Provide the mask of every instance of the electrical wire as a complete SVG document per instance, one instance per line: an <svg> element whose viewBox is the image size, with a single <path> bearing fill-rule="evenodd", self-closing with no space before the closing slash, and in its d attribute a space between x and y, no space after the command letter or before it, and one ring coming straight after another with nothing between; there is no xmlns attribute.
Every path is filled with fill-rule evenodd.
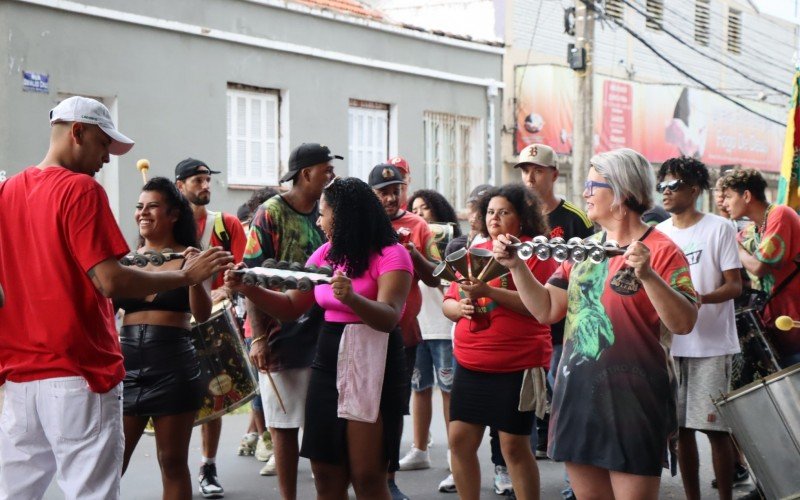
<svg viewBox="0 0 800 500"><path fill-rule="evenodd" d="M700 85L705 89L719 96L750 113L760 117L770 122L785 128L786 124L753 109L714 88L700 79L696 77L665 56L642 36L619 20L611 17L612 21L641 43L660 59L684 76ZM603 14L591 0L579 0L589 9L603 16Z"/></svg>
<svg viewBox="0 0 800 500"><path fill-rule="evenodd" d="M670 31L665 29L662 23L662 32L682 45L694 52L704 57L721 65L738 74L749 81L767 88L787 97L791 97L791 94L783 90L777 88L767 83L752 77L746 73L731 65L717 58L698 49L685 41ZM636 12L641 15L647 20L657 21L657 19L651 16L646 12L639 10L636 5L628 0L620 0L625 4L632 8Z"/></svg>

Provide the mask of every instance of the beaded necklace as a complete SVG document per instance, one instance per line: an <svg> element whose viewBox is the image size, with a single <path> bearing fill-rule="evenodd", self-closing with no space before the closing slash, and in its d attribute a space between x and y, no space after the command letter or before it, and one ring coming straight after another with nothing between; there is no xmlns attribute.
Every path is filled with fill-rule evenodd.
<svg viewBox="0 0 800 500"><path fill-rule="evenodd" d="M766 230L767 221L769 213L773 207L773 204L770 203L766 208L763 217L762 221L756 232L757 239L759 244Z"/></svg>

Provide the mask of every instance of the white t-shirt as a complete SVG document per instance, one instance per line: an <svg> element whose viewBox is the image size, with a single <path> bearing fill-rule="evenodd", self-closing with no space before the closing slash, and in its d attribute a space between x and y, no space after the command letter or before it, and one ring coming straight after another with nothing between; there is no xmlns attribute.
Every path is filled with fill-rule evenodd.
<svg viewBox="0 0 800 500"><path fill-rule="evenodd" d="M738 253L735 230L728 220L713 214L706 214L693 226L683 229L675 228L671 218L657 225L657 229L669 236L683 251L690 265L690 275L696 291L701 295L708 294L723 285L723 271L742 268ZM704 304L700 307L696 324L693 330L687 335L673 335L671 354L676 357L707 357L733 354L741 351L737 335L733 299L719 304Z"/></svg>
<svg viewBox="0 0 800 500"><path fill-rule="evenodd" d="M423 340L451 340L453 323L444 315L442 307L443 301L443 292L437 287L429 287L420 280L419 285L422 297L422 304L420 312L418 316L418 320Z"/></svg>

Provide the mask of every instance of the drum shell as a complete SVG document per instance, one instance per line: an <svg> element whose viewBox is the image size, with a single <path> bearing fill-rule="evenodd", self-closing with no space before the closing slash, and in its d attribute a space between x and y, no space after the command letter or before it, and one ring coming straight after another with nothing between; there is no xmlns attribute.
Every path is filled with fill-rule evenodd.
<svg viewBox="0 0 800 500"><path fill-rule="evenodd" d="M192 324L191 337L200 363L202 385L208 389L203 398L203 405L198 412L194 424L199 425L224 415L247 403L258 394L258 382L250 361L233 307L226 303L223 307L213 312L210 320L198 325ZM220 387L226 392L220 394Z"/></svg>
<svg viewBox="0 0 800 500"><path fill-rule="evenodd" d="M730 427L755 476L759 481L768 499L779 499L800 498L800 412L800 363L724 395L714 402L726 424Z"/></svg>

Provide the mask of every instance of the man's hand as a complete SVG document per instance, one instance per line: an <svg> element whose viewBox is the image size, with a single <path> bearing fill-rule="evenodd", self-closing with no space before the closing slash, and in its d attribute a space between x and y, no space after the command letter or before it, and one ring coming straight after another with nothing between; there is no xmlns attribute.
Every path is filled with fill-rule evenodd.
<svg viewBox="0 0 800 500"><path fill-rule="evenodd" d="M269 361L269 349L267 344L268 340L264 339L257 342L251 343L249 354L250 359L254 366L261 372L265 373L268 371ZM254 337L254 341L257 338L262 338L260 337Z"/></svg>
<svg viewBox="0 0 800 500"><path fill-rule="evenodd" d="M184 251L184 257L186 261L182 272L188 277L191 285L195 285L204 281L217 273L233 267L233 255L219 247L212 247L207 250L198 253L197 249L190 247Z"/></svg>

